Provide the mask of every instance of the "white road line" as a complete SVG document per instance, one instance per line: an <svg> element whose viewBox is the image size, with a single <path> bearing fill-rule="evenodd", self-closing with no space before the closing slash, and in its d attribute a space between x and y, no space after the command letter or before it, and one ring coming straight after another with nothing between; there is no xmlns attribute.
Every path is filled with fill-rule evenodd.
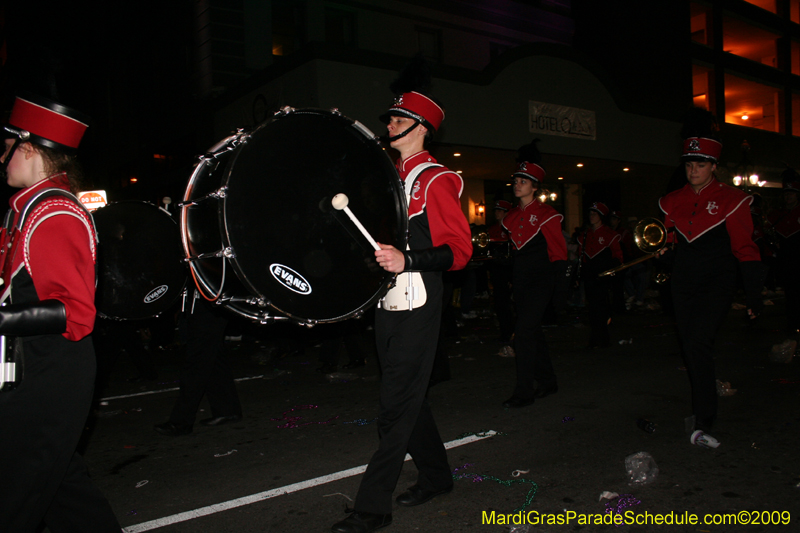
<svg viewBox="0 0 800 533"><path fill-rule="evenodd" d="M166 392L179 390L179 386L174 388L162 389L151 391L140 392L127 395L122 395L102 398L97 401L101 401L99 402L105 401L128 398L133 397L142 396L161 393ZM238 378L233 381L243 381L255 379L260 379L264 377L264 375L259 375L257 376Z"/></svg>
<svg viewBox="0 0 800 533"><path fill-rule="evenodd" d="M267 491L177 514L124 528L124 533L139 533L194 519L265 500L278 496L285 495L312 487L325 484L363 473L368 465L362 465L357 467L278 488ZM481 440L496 435L495 431L485 431L482 436L473 435L445 443L445 448L450 449ZM408 454L405 461L412 459Z"/></svg>

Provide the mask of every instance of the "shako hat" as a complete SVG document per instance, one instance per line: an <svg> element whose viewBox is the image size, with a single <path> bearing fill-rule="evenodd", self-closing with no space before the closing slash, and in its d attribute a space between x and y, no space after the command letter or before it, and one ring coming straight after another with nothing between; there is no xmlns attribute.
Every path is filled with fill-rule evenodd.
<svg viewBox="0 0 800 533"><path fill-rule="evenodd" d="M532 180L539 183L544 180L546 173L544 169L541 165L541 154L538 149L536 144L540 139L535 139L530 143L519 148L518 151L517 161L519 165L517 169L512 175L512 177L519 177Z"/></svg>
<svg viewBox="0 0 800 533"><path fill-rule="evenodd" d="M689 110L684 118L684 124L681 131L681 135L684 140L681 159L685 161L703 161L715 163L719 161L722 149L722 144L718 137L719 127L713 114L704 109L695 107Z"/></svg>
<svg viewBox="0 0 800 533"><path fill-rule="evenodd" d="M78 147L89 124L89 117L78 111L43 97L26 95L16 97L9 121L4 127L6 137L10 136L15 137L21 142L30 142L68 154L73 154L77 151Z"/></svg>
<svg viewBox="0 0 800 533"><path fill-rule="evenodd" d="M512 204L509 202L505 200L497 200L495 203L494 208L495 210L499 209L500 210L508 211L512 208Z"/></svg>
<svg viewBox="0 0 800 533"><path fill-rule="evenodd" d="M610 211L606 204L599 202L595 202L590 206L589 211L595 211L599 214L604 217L608 215Z"/></svg>
<svg viewBox="0 0 800 533"><path fill-rule="evenodd" d="M416 120L432 131L437 131L444 119L445 114L443 109L433 98L419 92L413 91L400 94L395 100L394 104L379 119L384 123L389 123L389 116L404 116Z"/></svg>
<svg viewBox="0 0 800 533"><path fill-rule="evenodd" d="M431 76L428 65L423 55L419 53L413 57L409 63L399 74L398 78L391 83L390 89L396 96L393 105L383 114L378 118L384 123L388 123L391 116L402 116L410 118L422 124L431 131L437 131L445 117L443 105L430 95Z"/></svg>

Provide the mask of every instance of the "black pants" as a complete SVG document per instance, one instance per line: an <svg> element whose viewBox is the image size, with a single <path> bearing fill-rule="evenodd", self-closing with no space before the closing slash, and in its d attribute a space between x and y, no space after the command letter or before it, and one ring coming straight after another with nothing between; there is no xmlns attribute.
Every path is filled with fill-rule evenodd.
<svg viewBox="0 0 800 533"><path fill-rule="evenodd" d="M168 420L175 425L192 425L203 396L207 395L211 410L211 417L238 415L243 413L230 368L224 356L224 334L228 322L227 317L204 301L197 299L194 305L194 310L186 316L188 337L186 347L186 353L181 372L179 397Z"/></svg>
<svg viewBox="0 0 800 533"><path fill-rule="evenodd" d="M441 285L427 282L428 300L425 306L413 311L388 311L380 309L376 311L376 341L382 372L380 398L380 412L377 424L380 441L378 449L372 457L362 480L354 505L355 511L383 514L392 513L392 494L396 486L407 452L411 455L419 472L417 484L425 490L440 490L452 485L452 476L444 447L426 398L426 393L436 351L441 317Z"/></svg>
<svg viewBox="0 0 800 533"><path fill-rule="evenodd" d="M594 347L606 347L610 345L610 338L608 322L611 317L611 299L610 294L611 284L608 278L598 278L587 275L585 286L590 332L589 346Z"/></svg>
<svg viewBox="0 0 800 533"><path fill-rule="evenodd" d="M526 399L532 398L537 387L555 384L556 378L542 326L542 320L554 293L556 282L554 266L547 260L543 261L535 256L520 254L515 258L513 276L513 292L517 315L514 338L514 348L516 355L516 384L513 396Z"/></svg>
<svg viewBox="0 0 800 533"><path fill-rule="evenodd" d="M514 319L511 296L512 265L494 264L489 264L488 269L492 284L493 292L493 303L495 312L499 323L500 333L500 339L502 343L508 344L514 331Z"/></svg>
<svg viewBox="0 0 800 533"><path fill-rule="evenodd" d="M716 335L730 308L735 280L735 271L719 269L713 275L700 277L690 271L685 274L674 272L672 278L672 295L677 325L681 341L683 355L692 390L692 411L699 423L710 426L716 418L718 401L713 348Z"/></svg>
<svg viewBox="0 0 800 533"><path fill-rule="evenodd" d="M120 527L108 502L91 481L85 464L76 451L90 408L95 374L95 361L90 337L75 343L48 335L32 341L39 349L29 345L25 347L23 379L17 388L0 394L0 427L3 433L0 439L0 475L4 481L0 485L0 532L34 533L43 521L52 533L82 532L119 533Z"/></svg>

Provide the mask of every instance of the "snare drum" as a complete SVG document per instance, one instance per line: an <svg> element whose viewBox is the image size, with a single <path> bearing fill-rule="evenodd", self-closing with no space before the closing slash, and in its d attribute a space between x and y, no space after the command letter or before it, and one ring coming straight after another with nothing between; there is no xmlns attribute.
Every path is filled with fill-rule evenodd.
<svg viewBox="0 0 800 533"><path fill-rule="evenodd" d="M395 277L376 264L373 247L343 211L332 209L331 199L341 192L349 197L349 208L376 241L406 249L407 211L403 189L396 169L374 134L362 125L334 111L283 108L275 117L250 131L241 131L219 142L197 163L185 192L180 222L184 252L196 285L205 298L221 304L237 314L264 324L282 318L306 325L343 320L360 315L386 293Z"/></svg>
<svg viewBox="0 0 800 533"><path fill-rule="evenodd" d="M122 320L143 319L158 316L178 300L186 285L187 273L181 252L179 226L169 213L150 203L138 201L123 201L110 204L97 210L93 214L99 240L97 257L98 279L96 297L97 312L101 317Z"/></svg>

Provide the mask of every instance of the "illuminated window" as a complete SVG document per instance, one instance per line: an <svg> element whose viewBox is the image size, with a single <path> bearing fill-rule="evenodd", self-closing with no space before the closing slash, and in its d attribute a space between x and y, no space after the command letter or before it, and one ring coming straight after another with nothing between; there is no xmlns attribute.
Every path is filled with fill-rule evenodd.
<svg viewBox="0 0 800 533"><path fill-rule="evenodd" d="M695 3L691 3L690 10L691 38L695 42L709 46L712 46L711 29L711 8Z"/></svg>
<svg viewBox="0 0 800 533"><path fill-rule="evenodd" d="M790 0L789 4L790 8L790 21L800 25L800 0Z"/></svg>
<svg viewBox="0 0 800 533"><path fill-rule="evenodd" d="M791 60L790 58L791 66L791 73L795 75L800 75L800 42L792 40L790 44L791 52Z"/></svg>
<svg viewBox="0 0 800 533"><path fill-rule="evenodd" d="M693 101L693 106L712 111L715 106L712 105L713 93L711 89L713 85L713 70L699 65L693 65L692 69Z"/></svg>
<svg viewBox="0 0 800 533"><path fill-rule="evenodd" d="M761 8L777 15L777 4L776 0L744 0L746 2Z"/></svg>
<svg viewBox="0 0 800 533"><path fill-rule="evenodd" d="M781 105L781 89L728 74L725 74L725 122L774 132L783 133Z"/></svg>
<svg viewBox="0 0 800 533"><path fill-rule="evenodd" d="M780 36L775 33L762 29L732 16L725 16L723 20L723 51L777 68L777 40Z"/></svg>

